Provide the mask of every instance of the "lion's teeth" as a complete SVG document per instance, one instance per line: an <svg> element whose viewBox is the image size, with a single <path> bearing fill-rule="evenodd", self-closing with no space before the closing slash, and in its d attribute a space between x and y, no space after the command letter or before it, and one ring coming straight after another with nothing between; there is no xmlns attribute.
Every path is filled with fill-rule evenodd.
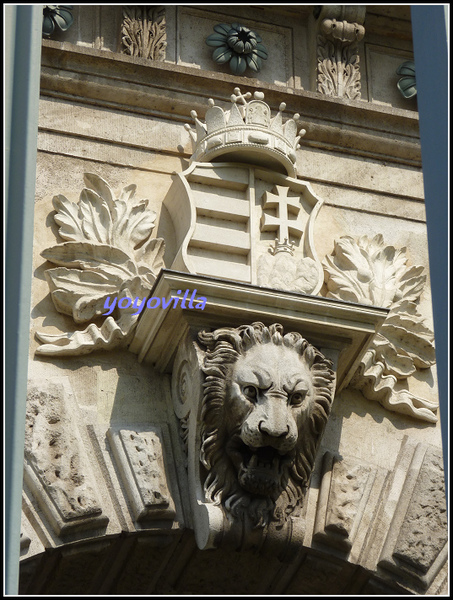
<svg viewBox="0 0 453 600"><path fill-rule="evenodd" d="M249 467L255 467L257 466L258 458L257 454L255 453L253 453L251 458L249 462Z"/></svg>

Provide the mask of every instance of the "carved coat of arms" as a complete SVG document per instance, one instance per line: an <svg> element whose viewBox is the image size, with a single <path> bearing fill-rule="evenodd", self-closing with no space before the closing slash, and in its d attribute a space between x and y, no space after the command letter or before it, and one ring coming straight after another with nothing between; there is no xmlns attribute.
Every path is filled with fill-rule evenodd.
<svg viewBox="0 0 453 600"><path fill-rule="evenodd" d="M295 153L298 143L296 117L283 124L281 115L285 107L282 103L278 113L272 120L269 106L264 103L260 94L255 93L255 99L247 102L251 94L242 95L237 88L232 96L232 107L228 112L210 102L204 125L192 111L196 126L196 132L190 130L194 144L194 151L189 169L177 176L164 202L170 213L175 227L177 247L171 268L198 274L235 280L261 286L315 295L323 284L323 271L313 243L314 222L323 202L313 192L309 184L295 178Z"/></svg>

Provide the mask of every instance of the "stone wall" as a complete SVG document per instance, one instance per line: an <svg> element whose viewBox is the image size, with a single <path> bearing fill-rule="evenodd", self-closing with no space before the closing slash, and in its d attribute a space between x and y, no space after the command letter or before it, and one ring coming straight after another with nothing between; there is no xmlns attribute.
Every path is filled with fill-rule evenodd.
<svg viewBox="0 0 453 600"><path fill-rule="evenodd" d="M74 6L74 25L43 40L35 219L34 264L23 509L21 594L260 593L443 594L446 586L446 518L423 189L416 98L405 99L396 88L398 65L413 58L409 6L323 8L320 13L310 6L137 6ZM200 521L193 504L201 458L196 453L200 422L175 404L188 384L194 414L201 372L189 341L202 328L237 327L261 320L270 327L275 317L297 329L299 288L290 283L275 286L263 297L257 281L234 276L238 252L227 248L222 255L226 267L210 275L219 291L212 293L202 271L188 271L208 299L202 315L173 310L179 321L157 325L160 313L145 309L141 318L112 316L108 331L99 306L106 295L148 296L161 269L187 271L176 262L185 207L171 200L176 180L192 166L191 110L202 124L212 103L228 110L231 94L260 91L274 116L280 109L284 123L291 118L306 131L295 150L297 177L270 174L262 189L271 195L274 183L320 201L308 256L317 260L324 278L314 295L318 325L301 316L300 333L318 348L328 347L325 337L336 340L329 352L342 365L351 345L356 348L348 379L336 393L301 508L285 543L274 534L252 533L234 546L226 525L217 526L226 538L207 550L200 545ZM232 73L227 64L217 64L205 40L219 23L239 23L260 34L269 55L259 72ZM351 78L339 96L328 95L329 51ZM252 247L274 239L274 233L257 234L248 224ZM211 232L229 218L209 209ZM128 203L135 206L120 231L120 212ZM211 257L218 233L198 251ZM381 315L365 326L368 307ZM211 510L206 498L197 495L199 505ZM332 33L332 22L343 30L342 37ZM348 317L337 316L344 302L348 309ZM242 218L229 217L233 230ZM257 195L255 214L263 210ZM227 191L225 203L238 196ZM259 315L258 305L270 310Z"/></svg>

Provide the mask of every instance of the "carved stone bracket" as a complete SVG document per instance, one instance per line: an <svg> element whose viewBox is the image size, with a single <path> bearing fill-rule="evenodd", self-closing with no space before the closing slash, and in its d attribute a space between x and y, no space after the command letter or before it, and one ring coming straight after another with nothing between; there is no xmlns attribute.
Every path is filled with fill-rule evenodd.
<svg viewBox="0 0 453 600"><path fill-rule="evenodd" d="M175 413L181 424L181 436L186 447L190 503L197 542L200 548L210 548L225 544L238 548L275 548L283 556L302 543L304 532L304 493L309 481L321 435L328 418L336 384L340 388L349 380L373 334L388 312L372 307L362 307L350 312L348 303L264 289L249 285L163 270L151 292L164 298L181 295L181 289L195 289L208 300L204 311L176 308L166 312L143 315L129 349L164 372L172 372L172 394ZM257 315L265 322L253 322Z"/></svg>
<svg viewBox="0 0 453 600"><path fill-rule="evenodd" d="M166 463L173 463L169 446L168 434L162 427L155 427L143 426L110 428L107 433L108 439L128 497L132 507L135 519L141 523L151 523L157 520L173 520L175 516L175 503L169 489Z"/></svg>
<svg viewBox="0 0 453 600"><path fill-rule="evenodd" d="M323 5L318 18L317 55L317 90L326 96L341 97L352 99L361 99L359 59L357 44L363 37L365 33L363 25L365 18L366 6L349 6Z"/></svg>
<svg viewBox="0 0 453 600"><path fill-rule="evenodd" d="M188 417L188 456L193 515L196 521L196 534L199 547L213 547L226 544L237 548L277 546L279 551L287 552L294 543L300 543L304 530L302 517L304 496L314 464L317 448L329 415L335 386L335 375L328 360L299 334L293 332L285 334L282 327L276 324L267 327L259 322L249 326L220 328L212 332L202 330L194 341L190 336L182 346L175 363L178 380L174 380L175 410L181 419ZM189 399L181 396L181 376L184 372L186 379L191 372ZM199 370L186 368L197 361Z"/></svg>
<svg viewBox="0 0 453 600"><path fill-rule="evenodd" d="M56 535L65 536L81 530L105 528L109 520L102 512L101 504L95 486L86 449L74 424L73 407L74 401L69 382L58 378L51 380L34 381L29 387L26 422L24 481L38 505L48 520Z"/></svg>
<svg viewBox="0 0 453 600"><path fill-rule="evenodd" d="M385 541L379 559L378 566L383 570L395 574L409 585L416 586L421 593L425 593L447 561L448 555L448 527L445 496L445 485L443 471L442 451L436 447L420 443L415 445L406 443L400 455L407 454L408 467L404 478L400 482L396 471L389 492L389 502L394 502L393 498L398 497L399 501L386 534ZM385 512L390 508L388 503L380 509Z"/></svg>
<svg viewBox="0 0 453 600"><path fill-rule="evenodd" d="M182 290L194 290L208 300L203 311L182 307L181 301L175 308L144 311L128 349L138 355L139 362L151 363L162 372L171 373L174 359L179 344L192 326L201 329L207 327L215 328L223 324L236 327L246 322L252 322L259 319L265 324L280 323L286 330L299 331L306 339L334 361L338 391L347 386L360 363L361 357L388 314L388 308L359 305L348 302L276 290L225 280L162 269L151 292L155 296L167 299L183 297Z"/></svg>

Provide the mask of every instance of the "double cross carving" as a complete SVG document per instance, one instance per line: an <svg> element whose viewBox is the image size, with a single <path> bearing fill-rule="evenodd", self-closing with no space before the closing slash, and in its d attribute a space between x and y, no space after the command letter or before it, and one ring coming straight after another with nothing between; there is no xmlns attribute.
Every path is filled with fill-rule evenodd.
<svg viewBox="0 0 453 600"><path fill-rule="evenodd" d="M276 245L275 252L280 251L288 251L292 252L292 245L289 241L290 235L294 235L300 238L303 233L303 229L298 222L297 218L300 211L300 198L288 196L289 188L276 185L274 189L277 193L264 192L263 200L264 198L263 210L270 209L276 209L276 216L270 215L263 212L261 219L261 231L277 231ZM291 214L296 216L292 220L290 217Z"/></svg>

